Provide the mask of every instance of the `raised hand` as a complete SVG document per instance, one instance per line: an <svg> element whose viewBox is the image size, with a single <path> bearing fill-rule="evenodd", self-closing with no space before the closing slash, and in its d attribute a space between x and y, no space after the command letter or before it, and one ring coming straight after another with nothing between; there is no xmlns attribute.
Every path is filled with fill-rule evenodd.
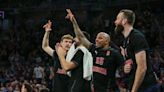
<svg viewBox="0 0 164 92"><path fill-rule="evenodd" d="M48 22L49 23L47 23L42 27L46 30L44 31L51 31L52 30L51 27L52 23L49 19Z"/></svg>
<svg viewBox="0 0 164 92"><path fill-rule="evenodd" d="M66 9L67 13L67 16L65 18L70 20L72 23L74 16L71 11L70 9Z"/></svg>

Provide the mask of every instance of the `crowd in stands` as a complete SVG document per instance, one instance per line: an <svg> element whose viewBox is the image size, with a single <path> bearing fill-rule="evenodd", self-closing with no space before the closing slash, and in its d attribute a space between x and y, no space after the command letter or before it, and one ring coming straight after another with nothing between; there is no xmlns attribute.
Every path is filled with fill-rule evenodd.
<svg viewBox="0 0 164 92"><path fill-rule="evenodd" d="M43 28L42 30L43 23L37 24L39 25L31 26L27 24L31 22L24 23L23 22L16 24L9 29L5 30L2 28L0 28L0 92L20 92L21 88L22 88L22 84L27 83L25 84L30 84L32 87L33 92L52 92L53 84L52 78L50 78L50 68L53 64L51 57L50 57L41 49L42 39L44 32ZM150 46L151 60L152 61L154 70L157 75L158 80L159 84L164 84L164 13L162 13L162 12L158 14L148 10L146 10L141 13L137 12L137 18L135 26L139 29L145 34L146 38L147 39ZM110 30L114 30L108 25L112 25L112 21L106 20L102 20L104 15L100 15L95 17L90 21L86 24L82 25L83 29L88 30L88 29L91 31L88 31L93 38L91 39L93 43L95 38L95 35L100 31L105 31L109 33L113 33L108 31ZM63 33L69 33L68 30L73 30L72 29L70 24L70 28L69 26L65 24L60 24L64 22L59 23L55 24L55 32L51 36L50 45L53 47ZM82 20L85 19L85 15L83 15L84 18L78 18L78 21L82 23L87 21ZM113 38L113 42L118 41L117 39ZM89 23L91 23L90 26L85 26ZM37 76L39 73L40 77L38 78Z"/></svg>

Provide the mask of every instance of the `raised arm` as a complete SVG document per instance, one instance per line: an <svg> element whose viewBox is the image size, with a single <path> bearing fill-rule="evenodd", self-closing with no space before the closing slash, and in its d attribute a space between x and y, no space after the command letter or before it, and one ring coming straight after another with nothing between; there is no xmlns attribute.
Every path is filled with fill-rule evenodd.
<svg viewBox="0 0 164 92"><path fill-rule="evenodd" d="M49 45L49 36L51 29L52 31L51 27L52 23L49 19L48 23L46 23L43 27L45 30L45 32L42 43L42 48L45 52L51 56L53 56L53 51L54 51Z"/></svg>
<svg viewBox="0 0 164 92"><path fill-rule="evenodd" d="M79 39L83 45L87 48L89 48L91 44L91 43L85 36L81 30L75 18L70 9L66 9L67 13L66 19L68 19L72 22L75 34L78 39L79 37Z"/></svg>

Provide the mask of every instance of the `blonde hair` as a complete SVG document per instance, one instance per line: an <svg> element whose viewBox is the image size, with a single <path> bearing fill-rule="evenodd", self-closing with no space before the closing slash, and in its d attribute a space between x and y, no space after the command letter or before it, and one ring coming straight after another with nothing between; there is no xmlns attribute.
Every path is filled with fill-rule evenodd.
<svg viewBox="0 0 164 92"><path fill-rule="evenodd" d="M63 35L61 38L61 41L63 41L63 39L68 39L73 40L73 36L69 35L71 34L65 34L67 35Z"/></svg>

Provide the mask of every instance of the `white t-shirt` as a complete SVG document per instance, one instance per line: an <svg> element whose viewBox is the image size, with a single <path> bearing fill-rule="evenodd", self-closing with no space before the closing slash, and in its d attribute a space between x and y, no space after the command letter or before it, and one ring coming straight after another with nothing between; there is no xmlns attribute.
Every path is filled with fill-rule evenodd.
<svg viewBox="0 0 164 92"><path fill-rule="evenodd" d="M39 66L40 67L36 67L34 68L34 72L35 76L34 74L35 78L43 78L43 68Z"/></svg>

